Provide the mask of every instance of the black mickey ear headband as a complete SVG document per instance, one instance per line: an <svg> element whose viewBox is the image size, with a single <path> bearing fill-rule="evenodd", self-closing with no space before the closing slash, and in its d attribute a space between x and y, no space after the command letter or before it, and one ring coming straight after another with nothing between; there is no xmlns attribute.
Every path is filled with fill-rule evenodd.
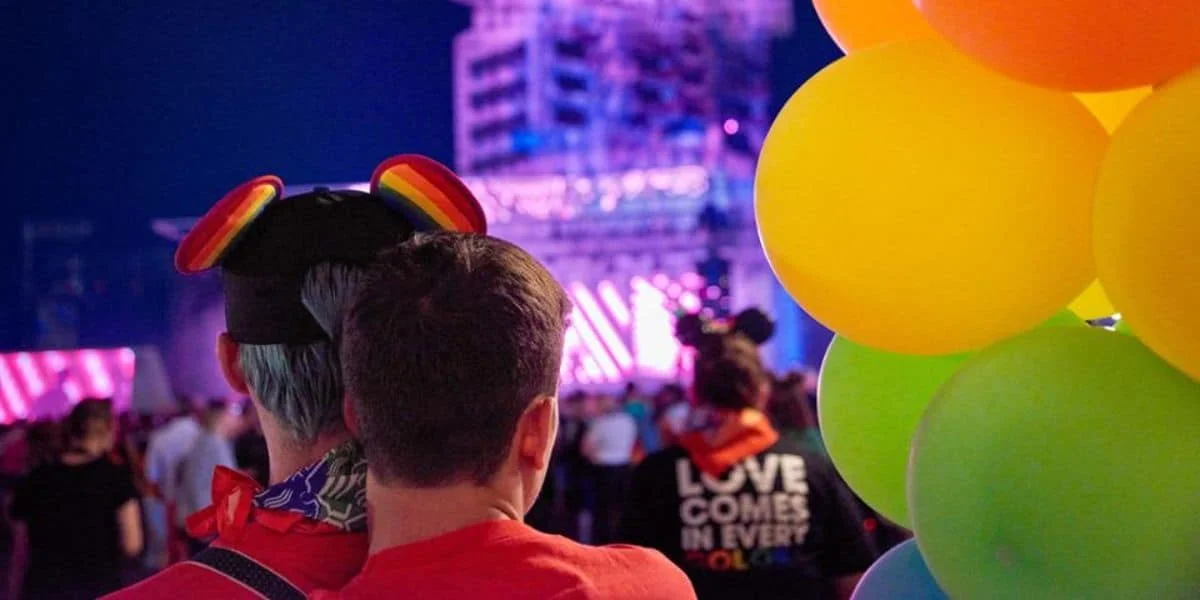
<svg viewBox="0 0 1200 600"><path fill-rule="evenodd" d="M376 168L370 180L370 194L401 215L419 231L437 230L486 233L487 225L484 213L475 197L462 181L448 168L429 158L413 154L403 154L389 158ZM218 266L236 248L238 240L254 225L268 206L281 198L284 186L281 179L271 174L248 181L225 195L195 226L180 243L175 256L175 266L182 274L195 274Z"/></svg>
<svg viewBox="0 0 1200 600"><path fill-rule="evenodd" d="M675 332L677 339L685 346L695 348L707 346L710 342L725 336L741 334L756 345L762 345L773 336L775 324L766 313L757 308L749 308L739 313L731 319L721 320L711 320L695 313L684 314L678 318Z"/></svg>

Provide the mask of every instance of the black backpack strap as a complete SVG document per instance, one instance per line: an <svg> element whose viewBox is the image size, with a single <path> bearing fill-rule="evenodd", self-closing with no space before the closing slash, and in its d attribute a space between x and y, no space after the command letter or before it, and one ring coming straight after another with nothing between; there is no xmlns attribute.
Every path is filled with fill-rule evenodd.
<svg viewBox="0 0 1200 600"><path fill-rule="evenodd" d="M215 571L243 585L268 600L304 600L305 594L297 587L281 575L239 552L224 547L209 547L194 555L189 561Z"/></svg>

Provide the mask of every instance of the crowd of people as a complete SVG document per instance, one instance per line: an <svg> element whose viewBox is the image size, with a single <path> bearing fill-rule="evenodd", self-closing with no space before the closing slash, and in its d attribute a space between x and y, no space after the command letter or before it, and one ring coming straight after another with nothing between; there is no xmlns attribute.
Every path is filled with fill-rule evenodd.
<svg viewBox="0 0 1200 600"><path fill-rule="evenodd" d="M686 387L670 382L645 394L637 384L631 383L607 393L577 390L560 397L560 427L548 478L542 494L526 519L537 528L589 543L601 544L621 540L618 527L630 501L629 493L635 467L649 454L678 445L681 436L705 418L706 411L695 409ZM781 438L827 461L816 414L814 374L800 371L772 376L772 391L763 408ZM859 503L864 532L879 553L906 539L908 533L880 517L864 504Z"/></svg>
<svg viewBox="0 0 1200 600"><path fill-rule="evenodd" d="M217 464L240 469L265 484L267 460L265 442L255 422L252 405L242 400L208 399L180 396L178 413L166 415L117 414L110 399L85 399L73 405L64 417L15 422L0 428L0 498L5 509L0 514L0 554L6 557L4 598L64 597L65 590L78 590L74 597L92 597L134 581L186 557L203 544L183 533L184 516L209 504L211 473Z"/></svg>
<svg viewBox="0 0 1200 600"><path fill-rule="evenodd" d="M165 416L114 414L109 400L84 399L61 421L18 422L0 429L0 463L5 501L9 546L8 598L63 597L52 590L80 578L78 597L90 597L132 583L201 551L209 540L187 535L185 518L210 504L212 474L217 466L235 468L266 487L269 467L265 442L251 403L244 400L199 399L181 394L178 413ZM639 464L646 474L662 469L644 459L664 449L678 448L680 439L704 414L684 386L670 382L647 394L635 383L607 392L576 390L559 397L559 425L544 487L524 520L536 529L593 545L623 542L647 543L633 524L646 515L639 510L652 504L655 491L630 489ZM825 455L816 418L812 375L796 372L775 379L764 411L786 446L821 456ZM881 520L864 505L859 505L862 531L872 557L904 539L906 532ZM73 497L66 493L77 488L106 496ZM34 522L43 528L29 545L28 525ZM30 554L55 558L30 563ZM668 483L674 480L674 471L659 475ZM106 507L94 513L79 510L97 506ZM25 528L14 537L13 523Z"/></svg>
<svg viewBox="0 0 1200 600"><path fill-rule="evenodd" d="M907 534L872 514L839 479L821 445L811 379L800 373L773 378L758 356L763 337L737 320L711 322L683 341L697 352L693 380L645 394L633 383L614 394L559 390L558 376L571 300L541 264L517 247L487 235L477 203L449 171L421 157L401 156L377 169L370 193L320 190L271 203L252 220L232 218L263 198L251 181L220 202L182 242L176 264L185 273L221 268L228 329L218 337L218 362L237 402L188 400L170 421L115 414L108 400L84 400L60 424L38 423L5 436L4 466L17 466L5 481L7 523L12 532L7 587L10 598L534 598L847 598L861 572L884 550Z"/></svg>

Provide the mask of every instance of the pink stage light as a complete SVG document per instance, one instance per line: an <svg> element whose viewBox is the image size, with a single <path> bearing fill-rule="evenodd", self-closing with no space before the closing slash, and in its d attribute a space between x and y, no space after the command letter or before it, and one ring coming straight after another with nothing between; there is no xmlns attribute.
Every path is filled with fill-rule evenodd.
<svg viewBox="0 0 1200 600"><path fill-rule="evenodd" d="M645 190L647 179L645 173L639 170L635 170L627 173L623 176L621 182L624 194L628 196L636 196L640 194Z"/></svg>
<svg viewBox="0 0 1200 600"><path fill-rule="evenodd" d="M561 378L561 384L565 385L580 384L586 384L590 383L590 380L582 370L577 368L574 372Z"/></svg>
<svg viewBox="0 0 1200 600"><path fill-rule="evenodd" d="M726 119L723 123L723 128L724 132L728 135L735 135L740 129L740 123L735 119L729 118L731 119Z"/></svg>
<svg viewBox="0 0 1200 600"><path fill-rule="evenodd" d="M50 372L57 373L64 370L67 365L67 360L63 353L58 351L48 351L41 354L42 360L44 364Z"/></svg>
<svg viewBox="0 0 1200 600"><path fill-rule="evenodd" d="M570 287L580 309L587 317L600 338L622 372L626 373L632 369L634 365L633 357L623 341L609 322L599 305L588 288L578 283L572 283Z"/></svg>
<svg viewBox="0 0 1200 600"><path fill-rule="evenodd" d="M678 368L681 372L690 373L694 371L695 353L695 349L681 347L678 362Z"/></svg>
<svg viewBox="0 0 1200 600"><path fill-rule="evenodd" d="M81 353L81 357L88 383L89 393L101 397L110 397L113 393L113 383L111 377L105 369L97 352L88 350Z"/></svg>
<svg viewBox="0 0 1200 600"><path fill-rule="evenodd" d="M690 313L698 312L702 308L702 303L699 297L693 292L688 291L681 294L678 300L680 307L684 310Z"/></svg>
<svg viewBox="0 0 1200 600"><path fill-rule="evenodd" d="M569 384L574 382L576 370L573 358L578 351L579 342L577 332L569 325L564 338L564 344L560 369L560 382Z"/></svg>
<svg viewBox="0 0 1200 600"><path fill-rule="evenodd" d="M653 378L674 378L690 372L692 362L674 336L675 311L679 309L694 311L701 308L700 294L673 280L664 272L651 277L634 276L629 283L630 295L621 293L622 287L611 280L602 280L593 286L580 282L573 282L566 286L575 304L564 341L563 364L560 370L560 381L565 385L608 385L621 383L629 376ZM676 298L670 297L667 292L657 287L657 283L680 295ZM660 276L665 282L655 281Z"/></svg>
<svg viewBox="0 0 1200 600"><path fill-rule="evenodd" d="M674 319L667 307L667 299L662 292L638 276L632 280L633 296L634 336L633 342L639 365L644 374L663 377L674 376L676 371L676 359L679 353L680 346L674 335Z"/></svg>
<svg viewBox="0 0 1200 600"><path fill-rule="evenodd" d="M68 379L63 385L63 390L72 404L76 404L82 400L85 394L78 384L74 379Z"/></svg>
<svg viewBox="0 0 1200 600"><path fill-rule="evenodd" d="M3 356L0 357L0 399L4 415L2 418L7 422L8 419L21 419L27 415L27 399L18 388L14 379Z"/></svg>
<svg viewBox="0 0 1200 600"><path fill-rule="evenodd" d="M621 372L608 354L603 344L595 332L584 318L577 306L572 311L572 325L578 332L583 345L587 348L590 354L598 364L601 371L607 380L615 381L620 379Z"/></svg>
<svg viewBox="0 0 1200 600"><path fill-rule="evenodd" d="M671 281L667 275L663 273L658 273L653 276L652 280L654 286L660 289L665 289L670 285Z"/></svg>
<svg viewBox="0 0 1200 600"><path fill-rule="evenodd" d="M118 354L118 363L120 367L122 377L132 381L135 372L136 360L135 352L131 349L127 348L122 348Z"/></svg>
<svg viewBox="0 0 1200 600"><path fill-rule="evenodd" d="M686 289L694 291L700 290L705 284L703 277L696 273L690 272L682 274L679 278L679 283Z"/></svg>
<svg viewBox="0 0 1200 600"><path fill-rule="evenodd" d="M20 419L28 416L30 399L21 389L8 363L4 357L0 356L0 391L3 391L9 414L14 418Z"/></svg>
<svg viewBox="0 0 1200 600"><path fill-rule="evenodd" d="M112 397L120 411L129 407L136 359L131 348L91 350L31 352L22 352L0 355L0 420L6 421L62 411L62 407L37 406L39 402L58 385L60 373L66 375L62 390L72 404L85 397Z"/></svg>
<svg viewBox="0 0 1200 600"><path fill-rule="evenodd" d="M46 389L46 384L41 374L34 363L32 356L28 353L18 353L15 357L14 362L18 372L22 378L27 395L32 398L39 397L45 393Z"/></svg>
<svg viewBox="0 0 1200 600"><path fill-rule="evenodd" d="M606 280L600 282L597 288L598 293L601 300L618 325L623 328L627 328L632 324L631 315L625 301L616 287L611 281Z"/></svg>
<svg viewBox="0 0 1200 600"><path fill-rule="evenodd" d="M593 356L583 356L581 359L581 364L584 373L588 379L596 382L611 381L615 381L615 379L606 379L602 369Z"/></svg>

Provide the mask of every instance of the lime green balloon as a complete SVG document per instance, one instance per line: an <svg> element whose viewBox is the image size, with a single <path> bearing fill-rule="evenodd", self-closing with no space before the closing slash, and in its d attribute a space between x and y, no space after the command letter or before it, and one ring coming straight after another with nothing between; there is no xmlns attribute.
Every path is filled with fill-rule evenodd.
<svg viewBox="0 0 1200 600"><path fill-rule="evenodd" d="M921 415L939 387L959 368L969 355L925 356L904 355L877 350L838 336L832 342L823 361L818 388L818 409L823 441L837 469L856 493L873 508L887 518L906 527L910 527L905 488L910 443ZM1065 309L1045 323L1041 327L1067 326L1083 327L1085 322Z"/></svg>
<svg viewBox="0 0 1200 600"><path fill-rule="evenodd" d="M1097 329L1048 328L1002 342L973 356L938 392L923 417L913 442L909 479L910 510L920 549L936 579L951 597L976 599L1107 598L1193 599L1200 590L1200 520L1196 514L1200 490L1200 385L1162 361L1134 338Z"/></svg>
<svg viewBox="0 0 1200 600"><path fill-rule="evenodd" d="M1134 333L1127 320L1122 319L1118 319L1115 324L1114 329L1116 332L1136 337L1136 334Z"/></svg>
<svg viewBox="0 0 1200 600"><path fill-rule="evenodd" d="M967 354L928 357L897 354L873 349L838 336L832 342L823 361L818 388L818 411L823 440L838 471L855 492L876 511L898 524L909 527L908 510L905 495L906 468L911 440L923 411L937 390L966 360Z"/></svg>

